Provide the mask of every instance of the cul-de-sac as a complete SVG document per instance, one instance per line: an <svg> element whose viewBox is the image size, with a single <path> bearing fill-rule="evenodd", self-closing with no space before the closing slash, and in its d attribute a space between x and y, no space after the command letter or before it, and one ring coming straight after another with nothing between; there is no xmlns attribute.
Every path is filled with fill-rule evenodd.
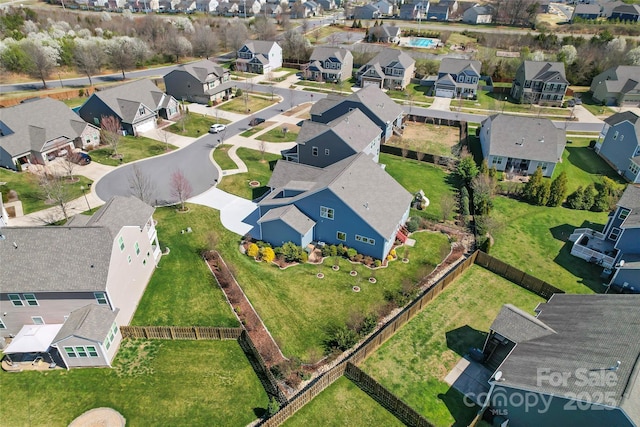
<svg viewBox="0 0 640 427"><path fill-rule="evenodd" d="M0 425L10 427L231 426L640 427L640 0L0 0Z"/></svg>

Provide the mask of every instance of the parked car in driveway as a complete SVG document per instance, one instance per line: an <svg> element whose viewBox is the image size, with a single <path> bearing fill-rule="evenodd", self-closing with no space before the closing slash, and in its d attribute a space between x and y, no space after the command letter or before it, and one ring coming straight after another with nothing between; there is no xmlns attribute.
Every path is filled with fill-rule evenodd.
<svg viewBox="0 0 640 427"><path fill-rule="evenodd" d="M249 123L250 126L255 126L260 124L266 121L265 120L264 118L253 118Z"/></svg>
<svg viewBox="0 0 640 427"><path fill-rule="evenodd" d="M226 128L226 126L222 124L214 124L213 126L212 124L209 130L209 133L218 133L224 131Z"/></svg>

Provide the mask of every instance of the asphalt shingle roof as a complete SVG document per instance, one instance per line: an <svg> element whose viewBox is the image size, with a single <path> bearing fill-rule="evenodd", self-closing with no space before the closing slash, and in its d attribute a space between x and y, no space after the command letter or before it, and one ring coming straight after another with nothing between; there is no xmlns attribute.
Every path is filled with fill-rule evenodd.
<svg viewBox="0 0 640 427"><path fill-rule="evenodd" d="M568 84L566 77L564 63L560 62L534 61L524 61L523 65L525 74L525 80L538 80L548 82L546 81L554 80L554 82L564 83Z"/></svg>
<svg viewBox="0 0 640 427"><path fill-rule="evenodd" d="M276 220L281 220L303 236L305 234L314 227L315 221L308 217L303 213L294 205L281 206L283 207L274 208L270 210L257 221L260 223L268 222Z"/></svg>
<svg viewBox="0 0 640 427"><path fill-rule="evenodd" d="M626 228L635 228L640 227L640 187L633 184L629 184L623 193L623 194L616 205L632 210L625 219L622 225Z"/></svg>
<svg viewBox="0 0 640 427"><path fill-rule="evenodd" d="M319 60L322 61L332 57L337 59L341 62L344 62L345 58L352 55L350 51L344 48L328 47L321 46L319 47L315 47L311 55L310 60L311 61Z"/></svg>
<svg viewBox="0 0 640 427"><path fill-rule="evenodd" d="M389 48L384 49L368 62L362 68L376 64L378 64L382 67L387 67L391 66L395 63L399 63L406 69L412 66L416 62L413 58L403 51L399 49Z"/></svg>
<svg viewBox="0 0 640 427"><path fill-rule="evenodd" d="M315 103L312 107L310 113L313 115L320 115L330 110L345 101L353 101L361 104L369 110L383 123L392 122L398 117L403 114L403 109L397 104L381 90L377 87L373 85L369 85L346 97L334 94L330 94L325 98Z"/></svg>
<svg viewBox="0 0 640 427"><path fill-rule="evenodd" d="M439 69L439 73L459 74L466 69L470 68L474 71L480 76L481 62L477 60L473 60L454 58L443 58L440 65Z"/></svg>
<svg viewBox="0 0 640 427"><path fill-rule="evenodd" d="M142 79L97 92L92 95L100 99L126 123L131 123L135 118L138 113L140 104L144 105L148 108L155 112L160 108L165 98L170 96L165 94L148 79Z"/></svg>
<svg viewBox="0 0 640 427"><path fill-rule="evenodd" d="M53 341L54 344L64 339L74 336L97 342L102 343L107 336L116 317L118 311L113 311L107 306L100 306L96 304L89 304L70 313L67 319Z"/></svg>
<svg viewBox="0 0 640 427"><path fill-rule="evenodd" d="M556 332L538 319L511 304L504 304L491 326L491 329L515 343L519 343L552 334Z"/></svg>
<svg viewBox="0 0 640 427"><path fill-rule="evenodd" d="M353 149L356 153L361 151L367 147L380 133L380 129L359 109L355 109L326 124L314 122L309 120L305 121L300 130L297 140L298 144L303 144L310 140L328 132L332 132Z"/></svg>
<svg viewBox="0 0 640 427"><path fill-rule="evenodd" d="M126 197L122 196L113 197L95 213L87 223L88 226L99 226L107 228L114 239L124 226L138 226L142 229L153 214L155 209L133 196Z"/></svg>

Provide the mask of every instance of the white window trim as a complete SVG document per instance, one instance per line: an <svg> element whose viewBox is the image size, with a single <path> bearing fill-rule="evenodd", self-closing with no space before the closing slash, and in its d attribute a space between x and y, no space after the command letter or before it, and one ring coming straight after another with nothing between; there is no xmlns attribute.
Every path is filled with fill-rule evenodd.
<svg viewBox="0 0 640 427"><path fill-rule="evenodd" d="M616 227L613 227L609 233L608 238L609 239L615 241L618 239L621 233L621 229ZM614 235L615 233L615 237L611 237Z"/></svg>
<svg viewBox="0 0 640 427"><path fill-rule="evenodd" d="M108 305L108 300L106 292L94 292L94 298L95 298L98 305ZM104 302L100 302L103 298Z"/></svg>
<svg viewBox="0 0 640 427"><path fill-rule="evenodd" d="M46 324L42 316L32 316L31 318L33 322L34 325L44 325ZM42 322L40 323L39 323L35 320L38 319Z"/></svg>
<svg viewBox="0 0 640 427"><path fill-rule="evenodd" d="M6 326L0 317L0 330L6 329Z"/></svg>
<svg viewBox="0 0 640 427"><path fill-rule="evenodd" d="M23 298L26 305L29 306L33 307L34 306L39 306L39 303L35 295L36 294L30 293L25 293L27 294L23 294ZM32 298L27 298L27 295L32 296L34 297ZM31 304L30 302L35 302L35 304Z"/></svg>
<svg viewBox="0 0 640 427"><path fill-rule="evenodd" d="M25 306L25 302L22 299L19 294L8 294L8 297L14 307L23 307ZM18 298L17 299L13 299L10 297L14 296Z"/></svg>
<svg viewBox="0 0 640 427"><path fill-rule="evenodd" d="M622 220L626 219L630 212L630 210L625 208L621 208L621 209L618 215L618 218Z"/></svg>
<svg viewBox="0 0 640 427"><path fill-rule="evenodd" d="M324 206L320 206L320 217L332 220L335 218L335 212L333 208L326 207Z"/></svg>
<svg viewBox="0 0 640 427"><path fill-rule="evenodd" d="M340 241L346 242L347 237L347 233L346 232L338 231L336 233L336 239ZM340 239L339 235L342 234L344 235L344 239Z"/></svg>

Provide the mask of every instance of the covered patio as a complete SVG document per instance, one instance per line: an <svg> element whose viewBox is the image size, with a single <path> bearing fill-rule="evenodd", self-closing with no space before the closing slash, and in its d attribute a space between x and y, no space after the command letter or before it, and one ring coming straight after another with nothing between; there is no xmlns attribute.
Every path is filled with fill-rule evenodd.
<svg viewBox="0 0 640 427"><path fill-rule="evenodd" d="M25 325L11 341L3 351L5 355L2 361L2 369L9 372L19 372L25 370L45 370L58 368L61 362L60 358L51 354L51 344L63 325L61 324L54 324L50 325Z"/></svg>

